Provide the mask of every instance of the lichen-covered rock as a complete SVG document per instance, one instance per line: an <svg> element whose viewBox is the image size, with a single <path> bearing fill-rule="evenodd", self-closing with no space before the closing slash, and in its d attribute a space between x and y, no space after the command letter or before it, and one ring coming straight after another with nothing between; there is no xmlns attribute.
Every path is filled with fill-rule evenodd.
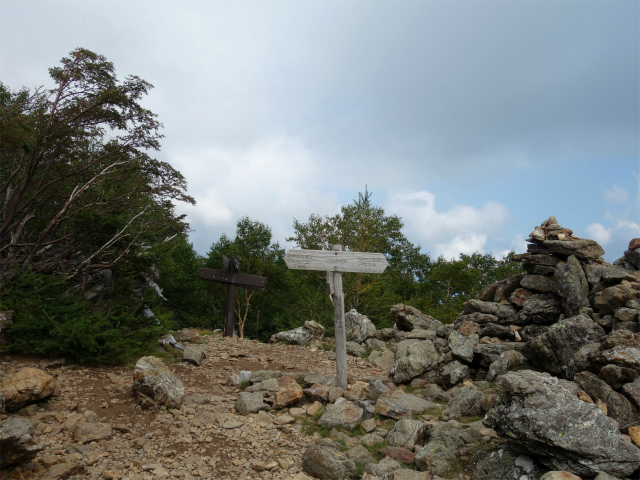
<svg viewBox="0 0 640 480"><path fill-rule="evenodd" d="M407 394L394 390L390 390L380 395L375 404L375 412L381 415L398 420L404 418L411 418L413 414L422 412L434 407L434 403L411 394Z"/></svg>
<svg viewBox="0 0 640 480"><path fill-rule="evenodd" d="M484 302L472 299L464 303L462 315L469 315L469 318L464 318L480 324L489 322L503 324L507 324L514 323L516 319L516 311L513 306L501 303L491 302ZM490 315L490 317L482 317L482 315ZM473 314L483 314L474 316Z"/></svg>
<svg viewBox="0 0 640 480"><path fill-rule="evenodd" d="M588 316L582 314L561 321L555 324L545 333L528 342L522 352L529 362L534 365L540 367L557 376L572 380L575 373L574 356L578 350L585 345L596 342L605 335L605 331Z"/></svg>
<svg viewBox="0 0 640 480"><path fill-rule="evenodd" d="M594 303L595 307L602 312L609 313L614 313L615 310L626 305L627 301L631 300L635 298L636 292L628 281L623 280L620 284L606 288L595 296Z"/></svg>
<svg viewBox="0 0 640 480"><path fill-rule="evenodd" d="M339 427L351 430L355 428L360 422L363 416L363 409L359 407L352 402L343 398L339 400L334 404L327 405L324 413L318 421L318 425L330 427Z"/></svg>
<svg viewBox="0 0 640 480"><path fill-rule="evenodd" d="M562 313L562 308L560 300L557 296L550 294L537 294L529 297L523 304L522 309L518 312L517 319L511 323L520 325L524 325L532 323L539 324L550 324L556 322Z"/></svg>
<svg viewBox="0 0 640 480"><path fill-rule="evenodd" d="M353 479L357 478L357 469L355 463L345 455L333 447L314 445L307 448L303 454L302 459L302 465L304 472L316 478L323 480L338 480Z"/></svg>
<svg viewBox="0 0 640 480"><path fill-rule="evenodd" d="M396 355L396 361L392 370L393 379L396 384L407 382L430 369L437 367L442 358L431 341L425 340L407 344L406 348L398 348ZM400 343L413 342L411 339Z"/></svg>
<svg viewBox="0 0 640 480"><path fill-rule="evenodd" d="M45 399L49 397L58 395L60 391L60 387L55 378L49 375L42 370L36 368L26 367L0 382L0 397L4 402L4 407L7 412L11 412L16 411L25 406Z"/></svg>
<svg viewBox="0 0 640 480"><path fill-rule="evenodd" d="M392 429L385 437L390 446L401 447L412 450L416 443L419 443L424 435L426 428L425 424L421 421L410 419L402 419L397 421Z"/></svg>
<svg viewBox="0 0 640 480"><path fill-rule="evenodd" d="M362 343L375 335L376 329L375 325L364 315L359 313L354 309L353 309L346 313L345 314L345 332L347 341L353 341L358 343Z"/></svg>
<svg viewBox="0 0 640 480"><path fill-rule="evenodd" d="M493 428L502 436L522 450L537 458L541 463L553 470L567 470L586 477L595 477L600 471L620 477L632 474L640 465L640 451L620 434L614 423L593 404L581 401L556 378L544 373L525 370L505 374L498 377L495 383L495 395L493 403L483 422L487 427Z"/></svg>
<svg viewBox="0 0 640 480"><path fill-rule="evenodd" d="M456 360L447 364L441 369L440 373L440 377L443 385L448 389L454 386L466 378L469 374L469 367L463 364Z"/></svg>
<svg viewBox="0 0 640 480"><path fill-rule="evenodd" d="M519 352L512 349L501 354L500 358L492 363L489 367L486 379L489 381L493 381L499 375L518 368L526 363L526 358Z"/></svg>
<svg viewBox="0 0 640 480"><path fill-rule="evenodd" d="M421 312L417 309L407 305L400 304L392 306L390 314L392 319L400 330L406 331L410 331L415 329L434 330L442 326L442 323L438 320Z"/></svg>
<svg viewBox="0 0 640 480"><path fill-rule="evenodd" d="M443 419L456 419L462 416L467 416L471 417L483 415L489 408L487 396L478 388L474 386L466 386L461 388L460 392L449 401L442 412Z"/></svg>
<svg viewBox="0 0 640 480"><path fill-rule="evenodd" d="M292 330L277 333L271 336L270 343L282 342L283 341L298 345L304 345L313 340L321 340L324 334L324 327L321 325L313 321L305 321L304 325Z"/></svg>
<svg viewBox="0 0 640 480"><path fill-rule="evenodd" d="M562 307L565 315L569 317L577 315L581 312L581 309L588 306L589 286L581 264L574 255L570 255L565 263L559 263L556 268L555 273L555 279L558 293L562 302Z"/></svg>
<svg viewBox="0 0 640 480"><path fill-rule="evenodd" d="M458 331L452 331L448 338L449 346L453 355L467 363L471 363L474 356L474 348L479 342L479 334L464 335Z"/></svg>
<svg viewBox="0 0 640 480"><path fill-rule="evenodd" d="M159 358L151 356L139 358L136 364L134 372L133 383L133 389L136 396L143 407L148 408L154 404L165 407L176 408L180 406L184 393L184 387L182 383L164 363Z"/></svg>
<svg viewBox="0 0 640 480"><path fill-rule="evenodd" d="M34 427L27 418L10 417L0 422L0 468L5 468L12 465L30 460L36 457L38 453L43 450L44 444L38 444L34 438Z"/></svg>
<svg viewBox="0 0 640 480"><path fill-rule="evenodd" d="M467 467L466 472L471 479L478 480L539 480L545 470L531 457L511 449L508 445L503 445L499 449L494 451L486 450L479 450L474 456Z"/></svg>
<svg viewBox="0 0 640 480"><path fill-rule="evenodd" d="M574 239L569 241L563 240L546 240L541 244L549 250L554 253L567 256L574 255L578 258L583 260L596 259L604 255L604 250L598 243L590 239Z"/></svg>

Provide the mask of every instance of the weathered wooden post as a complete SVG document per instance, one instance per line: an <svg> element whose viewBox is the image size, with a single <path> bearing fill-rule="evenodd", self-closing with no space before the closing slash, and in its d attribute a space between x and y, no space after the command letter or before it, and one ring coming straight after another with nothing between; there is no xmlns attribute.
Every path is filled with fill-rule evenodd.
<svg viewBox="0 0 640 480"><path fill-rule="evenodd" d="M359 252L343 252L341 245L334 245L331 251L293 249L288 251L284 258L287 266L291 269L327 271L327 282L329 290L333 297L336 356L336 384L344 390L348 389L348 380L346 350L346 337L344 303L344 296L342 288L342 272L363 273L382 273L389 264L383 254Z"/></svg>
<svg viewBox="0 0 640 480"><path fill-rule="evenodd" d="M239 273L240 268L238 258L234 255L230 260L225 256L223 259L223 266L226 270L218 270L203 268L198 270L198 277L204 280L219 283L225 283L228 285L227 292L227 299L225 315L225 324L223 336L228 337L233 337L234 309L236 298L236 288L239 287L259 291L264 290L267 284L267 279L263 277Z"/></svg>

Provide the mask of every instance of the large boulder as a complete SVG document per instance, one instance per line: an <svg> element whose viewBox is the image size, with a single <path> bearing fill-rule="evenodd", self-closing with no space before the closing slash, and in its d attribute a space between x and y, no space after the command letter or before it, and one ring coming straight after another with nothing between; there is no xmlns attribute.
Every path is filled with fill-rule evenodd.
<svg viewBox="0 0 640 480"><path fill-rule="evenodd" d="M369 338L374 337L376 330L375 326L367 316L358 313L354 308L345 314L345 326L346 340L361 343L365 342Z"/></svg>
<svg viewBox="0 0 640 480"><path fill-rule="evenodd" d="M388 390L379 396L375 404L375 412L381 415L398 420L404 418L411 418L413 414L418 414L435 407L434 403L411 394L406 394L396 390Z"/></svg>
<svg viewBox="0 0 640 480"><path fill-rule="evenodd" d="M578 350L585 345L596 342L605 334L604 330L585 314L581 314L561 321L555 324L546 332L527 343L522 353L531 364L544 369L557 376L572 380L575 373L574 356Z"/></svg>
<svg viewBox="0 0 640 480"><path fill-rule="evenodd" d="M324 327L321 325L313 321L305 321L304 325L292 330L278 333L271 336L270 343L287 342L297 345L305 345L313 340L321 340L324 334Z"/></svg>
<svg viewBox="0 0 640 480"><path fill-rule="evenodd" d="M139 358L136 364L134 372L133 383L133 389L136 396L143 408L149 408L155 404L162 407L176 408L180 406L184 393L184 387L182 383L164 363L161 359L151 356Z"/></svg>
<svg viewBox="0 0 640 480"><path fill-rule="evenodd" d="M43 450L44 444L37 444L34 438L34 427L27 418L14 417L10 417L0 423L0 468L5 468L12 465L30 460L36 457L38 453Z"/></svg>
<svg viewBox="0 0 640 480"><path fill-rule="evenodd" d="M417 309L407 305L399 304L392 306L390 314L392 319L396 324L399 330L406 331L410 331L415 329L434 330L442 326L442 323L438 320L421 312Z"/></svg>
<svg viewBox="0 0 640 480"><path fill-rule="evenodd" d="M612 420L605 416L602 411L593 404L582 401L558 379L546 373L525 370L517 372L510 372L498 377L495 383L495 395L493 403L483 422L488 427L493 428L517 448L535 457L551 470L565 470L591 479L601 472L620 477L628 475L640 467L640 450L624 438Z"/></svg>
<svg viewBox="0 0 640 480"><path fill-rule="evenodd" d="M0 408L3 400L4 406L7 412L11 412L16 411L25 406L59 394L60 388L58 383L54 378L43 371L36 368L26 367L21 369L16 373L7 378L0 383Z"/></svg>
<svg viewBox="0 0 640 480"><path fill-rule="evenodd" d="M443 419L451 420L464 416L472 417L484 415L488 409L489 403L487 396L480 389L475 386L466 386L461 389L459 393L450 400L445 407L442 412Z"/></svg>

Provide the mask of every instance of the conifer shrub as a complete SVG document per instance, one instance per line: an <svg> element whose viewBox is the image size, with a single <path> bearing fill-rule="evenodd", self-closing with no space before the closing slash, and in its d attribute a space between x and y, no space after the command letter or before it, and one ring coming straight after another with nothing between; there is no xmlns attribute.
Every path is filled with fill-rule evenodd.
<svg viewBox="0 0 640 480"><path fill-rule="evenodd" d="M97 304L90 303L83 296L73 292L64 277L27 272L16 276L5 285L0 296L0 310L14 310L14 321L3 337L2 352L52 357L63 357L71 363L88 364L119 364L131 359L150 348L163 331L163 326L154 319L144 319L140 313L144 307L144 298L135 298L126 279L114 282L104 301Z"/></svg>

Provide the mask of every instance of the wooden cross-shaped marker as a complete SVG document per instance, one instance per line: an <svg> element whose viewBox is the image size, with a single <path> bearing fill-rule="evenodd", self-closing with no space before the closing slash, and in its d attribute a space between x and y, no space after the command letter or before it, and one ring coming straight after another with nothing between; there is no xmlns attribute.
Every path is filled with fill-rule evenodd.
<svg viewBox="0 0 640 480"><path fill-rule="evenodd" d="M388 265L385 255L378 253L350 252L343 252L341 245L334 245L330 251L294 249L288 251L284 258L285 262L290 269L327 271L327 280L329 291L333 298L334 310L336 360L336 384L344 390L347 390L348 386L346 351L346 340L344 302L344 297L342 289L342 272L365 273L382 273Z"/></svg>
<svg viewBox="0 0 640 480"><path fill-rule="evenodd" d="M219 283L223 283L228 284L224 334L222 335L228 337L233 337L234 309L236 298L236 287L240 287L252 290L263 291L267 284L267 279L263 277L239 273L240 267L238 258L234 255L229 260L225 255L223 258L223 266L226 270L217 270L205 268L198 269L198 277L204 280Z"/></svg>

